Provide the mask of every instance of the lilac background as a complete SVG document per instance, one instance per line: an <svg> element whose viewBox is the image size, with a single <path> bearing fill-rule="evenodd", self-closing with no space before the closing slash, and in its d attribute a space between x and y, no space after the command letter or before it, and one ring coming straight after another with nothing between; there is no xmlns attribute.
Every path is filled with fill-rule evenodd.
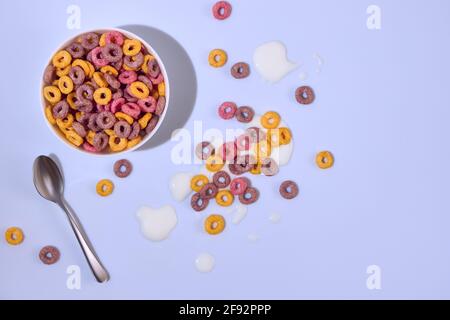
<svg viewBox="0 0 450 320"><path fill-rule="evenodd" d="M449 171L448 163L450 45L450 3L444 0L420 1L353 0L333 1L233 1L233 15L228 21L218 22L211 17L210 8L214 1L16 1L0 1L2 76L0 80L2 110L0 231L15 224L26 231L26 241L19 247L8 246L2 237L0 241L0 298L61 298L65 299L98 298L363 298L450 298ZM249 216L238 226L230 224L223 235L212 238L201 232L201 222L207 212L199 215L190 210L187 202L175 205L166 184L174 172L189 170L189 166L177 167L168 160L173 143L167 143L156 149L134 152L127 157L135 164L135 174L122 182L113 177L111 167L114 159L96 159L70 150L50 134L42 118L39 103L39 82L43 66L59 43L80 31L66 29L66 7L76 3L82 10L82 31L98 27L139 24L157 27L177 39L190 56L197 72L198 90L195 109L186 127L192 129L194 120L204 120L207 127L225 127L215 114L215 107L225 99L251 105L260 112L274 108L289 122L296 138L296 149L291 163L272 179L253 179L262 192L262 200L249 210ZM31 166L36 155L56 153L63 164L67 181L66 194L113 278L107 285L98 285L92 277L65 217L59 209L39 197L32 184ZM272 39L286 43L291 60L303 62L303 66L276 85L268 85L254 72L248 80L235 81L227 74L231 63L241 60L250 61L255 47ZM174 204L180 223L167 241L155 245L141 236L135 214L140 205L162 206L168 203ZM303 83L299 77L300 70L307 70L311 75L306 82L316 89L317 101L312 107L301 107L293 100L293 90ZM292 202L283 201L277 194L277 185L286 178L298 180L302 196ZM52 243L62 250L62 260L54 266L44 267L37 258L39 248ZM214 253L217 264L212 274L200 274L194 268L194 258L203 251ZM207 53L216 46L227 50L230 62L225 69L213 69L207 65ZM335 153L336 165L331 171L321 171L314 166L314 154L327 148ZM382 290L371 291L366 288L366 267L374 263L382 268ZM366 28L366 9L372 3L382 8L382 31L371 31ZM66 289L66 267L79 264L82 271L82 290ZM102 178L112 178L116 183L115 195L101 200L95 193L95 182ZM320 53L325 62L322 73L315 74L314 52ZM282 214L282 221L275 226L267 219L274 209ZM248 233L257 233L261 238L256 244L247 240Z"/></svg>

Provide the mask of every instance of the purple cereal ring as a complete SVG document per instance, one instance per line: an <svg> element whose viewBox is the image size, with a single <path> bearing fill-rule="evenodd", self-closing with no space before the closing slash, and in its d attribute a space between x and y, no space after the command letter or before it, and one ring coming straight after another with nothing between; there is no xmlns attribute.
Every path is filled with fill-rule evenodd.
<svg viewBox="0 0 450 320"><path fill-rule="evenodd" d="M82 35L81 38L81 46L87 50L91 50L97 47L99 43L99 37L96 33L90 32L92 33L87 33Z"/></svg>
<svg viewBox="0 0 450 320"><path fill-rule="evenodd" d="M113 93L112 98L114 100L115 100L119 99L123 97L123 93L122 89L118 88L120 89L115 90L117 91Z"/></svg>
<svg viewBox="0 0 450 320"><path fill-rule="evenodd" d="M234 141L230 141L232 142L227 142L222 145L218 150L218 154L222 159L224 161L231 161L235 159L236 157L237 152L236 145Z"/></svg>
<svg viewBox="0 0 450 320"><path fill-rule="evenodd" d="M133 56L125 56L125 58L123 60L124 65L125 65L130 68L136 69L142 66L142 65L144 61L144 56L140 51L137 55Z"/></svg>
<svg viewBox="0 0 450 320"><path fill-rule="evenodd" d="M262 160L261 167L261 172L266 176L273 176L279 173L279 167L277 163L271 158L266 158Z"/></svg>
<svg viewBox="0 0 450 320"><path fill-rule="evenodd" d="M224 102L219 106L218 113L221 118L227 120L231 119L235 116L237 109L237 105L233 102Z"/></svg>
<svg viewBox="0 0 450 320"><path fill-rule="evenodd" d="M126 103L127 104L122 105L122 111L135 119L138 119L141 112L141 110L138 104L130 102Z"/></svg>
<svg viewBox="0 0 450 320"><path fill-rule="evenodd" d="M77 59L81 58L85 55L85 51L84 47L80 44L76 42L71 43L66 49L67 52L71 55L73 59Z"/></svg>
<svg viewBox="0 0 450 320"><path fill-rule="evenodd" d="M212 155L215 153L215 149L213 145L209 142L208 141L204 141L202 142L201 142L196 146L195 151L196 156L201 160L206 160Z"/></svg>
<svg viewBox="0 0 450 320"><path fill-rule="evenodd" d="M106 81L109 85L111 88L116 89L116 90L120 88L121 84L116 78L116 77L108 73L106 73L105 72L104 77Z"/></svg>
<svg viewBox="0 0 450 320"><path fill-rule="evenodd" d="M239 200L242 204L247 205L253 204L255 202L259 199L259 194L260 196L258 189L257 189L253 187L249 187L244 193L239 195Z"/></svg>
<svg viewBox="0 0 450 320"><path fill-rule="evenodd" d="M97 119L98 114L96 113L93 114L92 113L89 119L88 124L89 125L87 125L89 129L95 132L97 132L101 131L101 128L98 126L96 121Z"/></svg>
<svg viewBox="0 0 450 320"><path fill-rule="evenodd" d="M79 122L73 122L72 126L74 130L79 136L83 138L86 137L87 133L86 129L83 124L82 124Z"/></svg>
<svg viewBox="0 0 450 320"><path fill-rule="evenodd" d="M267 135L266 134L264 131L257 127L251 127L247 129L246 130L246 134L249 136L251 144L252 143L256 143L261 141L266 140Z"/></svg>
<svg viewBox="0 0 450 320"><path fill-rule="evenodd" d="M87 84L82 84L84 85L79 86L76 91L76 95L79 101L80 100L88 100L92 101L93 99L94 89L91 85Z"/></svg>
<svg viewBox="0 0 450 320"><path fill-rule="evenodd" d="M105 36L105 43L108 44L112 44L110 43L116 44L121 47L124 43L124 38L122 34L120 32L116 31L110 31L112 32L107 32Z"/></svg>
<svg viewBox="0 0 450 320"><path fill-rule="evenodd" d="M158 102L157 102L155 114L159 116L161 116L165 109L166 105L166 98L164 96L160 96L158 99Z"/></svg>
<svg viewBox="0 0 450 320"><path fill-rule="evenodd" d="M125 120L121 120L117 122L116 122L114 126L114 131L117 137L122 138L128 138L131 132L131 128L127 121L123 121Z"/></svg>
<svg viewBox="0 0 450 320"><path fill-rule="evenodd" d="M87 112L82 112L81 116L79 117L78 122L82 124L83 126L87 126L87 125L89 121L89 119L91 115L91 113Z"/></svg>
<svg viewBox="0 0 450 320"><path fill-rule="evenodd" d="M53 115L56 119L63 119L68 115L69 111L69 105L65 100L59 102L53 107L52 111Z"/></svg>
<svg viewBox="0 0 450 320"><path fill-rule="evenodd" d="M250 136L247 134L243 134L238 137L237 136L236 142L237 150L240 151L248 151L250 148L251 143Z"/></svg>
<svg viewBox="0 0 450 320"><path fill-rule="evenodd" d="M140 108L142 112L149 113L154 113L156 109L157 105L156 99L151 96L147 97L148 98L138 100L138 102L137 103Z"/></svg>
<svg viewBox="0 0 450 320"><path fill-rule="evenodd" d="M84 142L82 146L83 149L88 152L95 153L97 152L97 149L93 146L87 142Z"/></svg>
<svg viewBox="0 0 450 320"><path fill-rule="evenodd" d="M245 106L243 106L238 108L235 114L237 120L242 123L248 123L252 121L254 117L255 113L253 109L251 107Z"/></svg>
<svg viewBox="0 0 450 320"><path fill-rule="evenodd" d="M98 67L102 67L108 65L109 61L105 58L103 52L103 48L101 47L97 47L91 51L92 57L92 62Z"/></svg>
<svg viewBox="0 0 450 320"><path fill-rule="evenodd" d="M216 172L213 176L213 183L219 188L224 188L228 187L231 182L231 179L229 174L225 171L218 171L220 172Z"/></svg>
<svg viewBox="0 0 450 320"><path fill-rule="evenodd" d="M147 66L148 68L148 74L149 74L151 78L157 78L161 71L159 66L156 60L157 59L150 59L148 62Z"/></svg>
<svg viewBox="0 0 450 320"><path fill-rule="evenodd" d="M131 71L131 70L129 71L124 71L119 75L118 80L123 84L130 84L136 81L137 79L137 74L135 71Z"/></svg>
<svg viewBox="0 0 450 320"><path fill-rule="evenodd" d="M108 43L110 44L106 44L101 50L102 56L107 62L111 63L115 63L121 60L123 56L123 52L121 47L119 45L112 43ZM93 57L95 57L95 52L93 52Z"/></svg>
<svg viewBox="0 0 450 320"><path fill-rule="evenodd" d="M213 183L206 183L199 192L202 199L206 199L209 200L215 198L219 190L219 188Z"/></svg>
<svg viewBox="0 0 450 320"><path fill-rule="evenodd" d="M113 101L111 105L111 112L115 114L117 112L121 111L121 109L122 105L126 102L124 98L120 98L113 100Z"/></svg>
<svg viewBox="0 0 450 320"><path fill-rule="evenodd" d="M89 51L86 56L86 60L90 62L91 63L93 63L92 58L92 51Z"/></svg>
<svg viewBox="0 0 450 320"><path fill-rule="evenodd" d="M125 178L129 176L131 174L133 167L130 161L125 159L121 159L121 160L116 161L113 167L113 170L117 177L118 176L120 178Z"/></svg>
<svg viewBox="0 0 450 320"><path fill-rule="evenodd" d="M151 80L154 85L157 85L163 82L164 80L164 78L161 72L157 77L152 77Z"/></svg>
<svg viewBox="0 0 450 320"><path fill-rule="evenodd" d="M54 66L52 65L48 65L50 66L47 66L44 72L44 76L43 79L46 85L47 84L52 84L53 82L56 78L56 70Z"/></svg>
<svg viewBox="0 0 450 320"><path fill-rule="evenodd" d="M86 99L82 99L82 100L77 100L75 103L75 105L78 111L85 113L89 113L93 111L94 107L94 105L92 101ZM76 98L78 99L78 97Z"/></svg>
<svg viewBox="0 0 450 320"><path fill-rule="evenodd" d="M139 99L131 95L131 93L129 91L129 86L127 86L124 91L124 98L128 101L126 102L136 103L138 100Z"/></svg>
<svg viewBox="0 0 450 320"><path fill-rule="evenodd" d="M250 185L249 182L250 181L246 178L236 178L232 180L229 187L230 191L233 195L239 195L244 194L244 193Z"/></svg>
<svg viewBox="0 0 450 320"><path fill-rule="evenodd" d="M191 206L196 212L203 211L208 205L210 200L202 198L201 194L199 193L197 193L193 195L191 199Z"/></svg>
<svg viewBox="0 0 450 320"><path fill-rule="evenodd" d="M103 111L105 112L102 112L97 115L96 122L97 126L101 128L102 129L109 129L113 127L116 122L116 119L113 113L107 111Z"/></svg>
<svg viewBox="0 0 450 320"><path fill-rule="evenodd" d="M60 252L56 247L52 246L46 246L41 249L39 253L39 257L42 262L47 265L51 265L54 264L59 261L60 257Z"/></svg>
<svg viewBox="0 0 450 320"><path fill-rule="evenodd" d="M110 64L117 70L121 70L123 65L123 60L119 60L118 62Z"/></svg>
<svg viewBox="0 0 450 320"><path fill-rule="evenodd" d="M140 133L141 130L140 125L139 123L135 121L132 125L131 128L131 132L129 136L128 137L129 140L132 140L138 137Z"/></svg>
<svg viewBox="0 0 450 320"><path fill-rule="evenodd" d="M69 76L72 80L75 85L77 86L83 84L85 80L85 74L82 68L78 66L74 66L76 67L72 67L69 72Z"/></svg>
<svg viewBox="0 0 450 320"><path fill-rule="evenodd" d="M156 127L158 123L159 119L159 116L155 115L154 115L149 122L145 130L146 133L148 134L152 132Z"/></svg>
<svg viewBox="0 0 450 320"><path fill-rule="evenodd" d="M103 132L98 132L100 133L96 133L93 139L93 145L97 151L101 151L105 149L107 147L109 140L109 138L107 134Z"/></svg>
<svg viewBox="0 0 450 320"><path fill-rule="evenodd" d="M138 78L138 80L142 82L148 87L150 91L153 89L153 84L149 77L143 75L139 75Z"/></svg>

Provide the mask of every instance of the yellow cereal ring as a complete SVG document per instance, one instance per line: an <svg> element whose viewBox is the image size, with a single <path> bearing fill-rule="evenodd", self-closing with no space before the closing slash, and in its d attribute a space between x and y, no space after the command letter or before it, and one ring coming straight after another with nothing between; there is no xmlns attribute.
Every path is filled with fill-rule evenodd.
<svg viewBox="0 0 450 320"><path fill-rule="evenodd" d="M328 151L321 151L323 152L319 152L316 157L316 163L320 169L327 169L331 168L334 164L334 157L332 153Z"/></svg>
<svg viewBox="0 0 450 320"><path fill-rule="evenodd" d="M131 94L135 97L139 99L145 99L149 96L150 92L148 87L143 82L139 81L134 81L136 82L131 83L129 89Z"/></svg>
<svg viewBox="0 0 450 320"><path fill-rule="evenodd" d="M270 157L272 150L270 142L267 140L263 140L258 143L254 144L253 148L257 158L259 159L263 158Z"/></svg>
<svg viewBox="0 0 450 320"><path fill-rule="evenodd" d="M106 45L106 33L103 33L100 38L99 41L99 46L103 47L104 46Z"/></svg>
<svg viewBox="0 0 450 320"><path fill-rule="evenodd" d="M128 141L128 139L124 138L120 138L116 136L110 136L109 139L109 143L110 149L114 152L118 152L123 150L127 147Z"/></svg>
<svg viewBox="0 0 450 320"><path fill-rule="evenodd" d="M45 113L46 117L50 124L54 125L56 124L56 120L53 115L52 108L49 106L45 108Z"/></svg>
<svg viewBox="0 0 450 320"><path fill-rule="evenodd" d="M89 70L90 71L86 74L88 78L92 78L94 73L95 73L95 69L93 65L89 61L85 62L87 63Z"/></svg>
<svg viewBox="0 0 450 320"><path fill-rule="evenodd" d="M165 96L165 84L166 83L162 82L158 84L158 92L159 96Z"/></svg>
<svg viewBox="0 0 450 320"><path fill-rule="evenodd" d="M206 167L208 171L215 172L219 171L224 167L224 163L222 158L220 156L216 155L211 155L206 161Z"/></svg>
<svg viewBox="0 0 450 320"><path fill-rule="evenodd" d="M224 231L225 225L225 220L223 216L221 215L211 215L206 219L205 220L204 224L205 230L206 232L211 235L215 235L219 234Z"/></svg>
<svg viewBox="0 0 450 320"><path fill-rule="evenodd" d="M279 134L280 140L280 144L282 145L286 145L290 143L292 139L292 135L290 129L286 128L287 127L283 127L279 129L280 131L280 136Z"/></svg>
<svg viewBox="0 0 450 320"><path fill-rule="evenodd" d="M227 207L231 205L234 201L234 197L232 193L228 190L220 190L217 194L215 198L218 205L225 207Z"/></svg>
<svg viewBox="0 0 450 320"><path fill-rule="evenodd" d="M190 184L192 190L196 192L200 192L200 191L203 187L205 185L209 182L208 178L204 175L200 175L197 175L192 178Z"/></svg>
<svg viewBox="0 0 450 320"><path fill-rule="evenodd" d="M144 73L148 73L148 62L153 59L156 59L151 55L148 54L144 56L144 61L142 66L141 67L141 68Z"/></svg>
<svg viewBox="0 0 450 320"><path fill-rule="evenodd" d="M62 68L57 68L56 71L56 75L59 77L67 76L69 74L71 67L71 65L66 66L68 67Z"/></svg>
<svg viewBox="0 0 450 320"><path fill-rule="evenodd" d="M156 90L152 93L152 97L156 100L160 99L159 98L159 94L157 90Z"/></svg>
<svg viewBox="0 0 450 320"><path fill-rule="evenodd" d="M104 77L103 73L101 72L94 72L93 77L93 79L98 86L102 88L107 88L108 86L108 84Z"/></svg>
<svg viewBox="0 0 450 320"><path fill-rule="evenodd" d="M61 99L62 95L60 90L55 86L48 86L43 89L44 98L49 102L52 104L54 104L58 103Z"/></svg>
<svg viewBox="0 0 450 320"><path fill-rule="evenodd" d="M113 67L108 65L103 67L99 70L103 73L107 73L110 74L114 76L118 76L118 71Z"/></svg>
<svg viewBox="0 0 450 320"><path fill-rule="evenodd" d="M137 71L138 69L139 68L134 68L130 67L125 64L123 64L122 68L127 71Z"/></svg>
<svg viewBox="0 0 450 320"><path fill-rule="evenodd" d="M62 126L58 126L58 127L64 136L65 136L71 132L74 131L72 127L67 127L67 128Z"/></svg>
<svg viewBox="0 0 450 320"><path fill-rule="evenodd" d="M114 130L109 129L105 129L104 132L109 136L114 136L116 135L114 131Z"/></svg>
<svg viewBox="0 0 450 320"><path fill-rule="evenodd" d="M24 234L22 230L20 228L16 227L10 227L12 228L8 228L5 233L5 238L8 244L13 245L17 245L21 244L24 240Z"/></svg>
<svg viewBox="0 0 450 320"><path fill-rule="evenodd" d="M227 60L228 59L227 54L224 50L220 49L215 49L210 52L208 60L210 65L213 67L218 68L223 66L226 64Z"/></svg>
<svg viewBox="0 0 450 320"><path fill-rule="evenodd" d="M75 103L76 97L76 92L71 92L71 93L67 95L66 100L70 107L71 108L74 110L76 110L78 109ZM78 122L78 119L77 120Z"/></svg>
<svg viewBox="0 0 450 320"><path fill-rule="evenodd" d="M84 141L84 139L74 131L71 131L66 133L66 137L68 141L78 147L82 145Z"/></svg>
<svg viewBox="0 0 450 320"><path fill-rule="evenodd" d="M89 130L86 136L86 140L87 140L89 144L93 145L93 141L96 133L94 131L90 130Z"/></svg>
<svg viewBox="0 0 450 320"><path fill-rule="evenodd" d="M71 64L72 60L72 55L71 57L70 53L65 50L62 50L55 54L55 55L52 60L53 66L57 68L63 69L64 68Z"/></svg>
<svg viewBox="0 0 450 320"><path fill-rule="evenodd" d="M141 129L145 129L147 127L148 123L151 119L152 118L152 114L150 113L146 113L145 115L138 120L139 126L140 124Z"/></svg>
<svg viewBox="0 0 450 320"><path fill-rule="evenodd" d="M96 103L100 105L106 105L111 101L112 97L112 93L110 89L108 88L99 88L97 89L96 89L93 96Z"/></svg>
<svg viewBox="0 0 450 320"><path fill-rule="evenodd" d="M62 93L67 95L68 94L72 92L74 88L74 84L71 78L67 76L64 76L60 78L58 82L58 87L61 92Z"/></svg>
<svg viewBox="0 0 450 320"><path fill-rule="evenodd" d="M278 127L280 123L281 119L280 115L276 112L274 111L271 111L267 112L262 116L260 121L261 121L262 126L267 129L274 129Z"/></svg>
<svg viewBox="0 0 450 320"><path fill-rule="evenodd" d="M128 140L127 147L127 149L133 148L134 147L142 141L142 137L139 136L131 140Z"/></svg>
<svg viewBox="0 0 450 320"><path fill-rule="evenodd" d="M256 165L254 165L252 169L251 168L250 173L256 175L260 175L262 173L261 168L262 168L262 164L261 161L258 161Z"/></svg>
<svg viewBox="0 0 450 320"><path fill-rule="evenodd" d="M52 84L54 86L58 87L58 79L57 79L53 81Z"/></svg>
<svg viewBox="0 0 450 320"><path fill-rule="evenodd" d="M112 181L107 179L103 179L98 182L96 186L96 191L100 196L105 197L111 195L114 189L114 185Z"/></svg>
<svg viewBox="0 0 450 320"><path fill-rule="evenodd" d="M56 124L57 124L59 128L70 128L72 125L74 121L74 117L73 115L69 113L66 117L67 118L61 119L56 119Z"/></svg>
<svg viewBox="0 0 450 320"><path fill-rule="evenodd" d="M281 131L278 129L271 129L267 130L267 139L272 147L276 147L280 145L281 144L280 139Z"/></svg>
<svg viewBox="0 0 450 320"><path fill-rule="evenodd" d="M83 117L83 112L77 112L76 111L75 116L76 121L80 122L82 115Z"/></svg>
<svg viewBox="0 0 450 320"><path fill-rule="evenodd" d="M134 56L138 54L141 50L142 46L140 42L140 41L133 39L128 39L124 41L123 50L124 55L129 56Z"/></svg>
<svg viewBox="0 0 450 320"><path fill-rule="evenodd" d="M90 74L90 70L91 70L88 64L89 62L84 60L78 59L77 59L73 61L72 66L73 67L78 66L82 68L85 74L85 76L88 76Z"/></svg>
<svg viewBox="0 0 450 320"><path fill-rule="evenodd" d="M129 123L128 124L132 125L134 121L134 119L130 116L129 115L122 112L117 112L116 111L115 116L118 120L124 120Z"/></svg>

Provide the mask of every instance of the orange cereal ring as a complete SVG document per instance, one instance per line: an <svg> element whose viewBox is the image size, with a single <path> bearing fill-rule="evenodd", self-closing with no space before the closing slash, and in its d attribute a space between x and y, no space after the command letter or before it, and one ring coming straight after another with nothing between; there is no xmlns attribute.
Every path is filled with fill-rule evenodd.
<svg viewBox="0 0 450 320"><path fill-rule="evenodd" d="M54 104L58 103L61 99L62 95L61 92L58 87L54 86L48 86L43 89L44 98L49 102L52 104Z"/></svg>
<svg viewBox="0 0 450 320"><path fill-rule="evenodd" d="M227 60L228 59L227 54L224 50L220 49L215 49L210 52L208 60L210 65L213 67L218 68L223 66L226 64Z"/></svg>
<svg viewBox="0 0 450 320"><path fill-rule="evenodd" d="M279 140L281 145L286 145L290 143L292 139L292 134L289 128L283 127L278 129L280 130Z"/></svg>
<svg viewBox="0 0 450 320"><path fill-rule="evenodd" d="M70 128L72 125L74 121L74 117L72 114L68 113L66 117L63 119L56 119L56 124L57 124L59 128Z"/></svg>
<svg viewBox="0 0 450 320"><path fill-rule="evenodd" d="M316 163L320 169L327 169L331 168L334 164L334 157L332 153L328 151L321 151L323 152L319 152L316 157Z"/></svg>
<svg viewBox="0 0 450 320"><path fill-rule="evenodd" d="M87 63L89 70L88 74L87 75L86 73L87 77L92 78L94 73L95 73L95 69L92 63L91 63L87 61Z"/></svg>
<svg viewBox="0 0 450 320"><path fill-rule="evenodd" d="M54 125L56 124L56 120L53 115L52 108L49 106L45 108L45 113L46 117L50 124Z"/></svg>
<svg viewBox="0 0 450 320"><path fill-rule="evenodd" d="M231 205L234 201L234 197L232 193L228 190L220 190L217 194L215 198L218 205L225 207L227 207Z"/></svg>
<svg viewBox="0 0 450 320"><path fill-rule="evenodd" d="M115 116L118 120L125 120L128 124L132 125L134 121L134 119L130 116L129 115L122 112L117 112L116 111Z"/></svg>
<svg viewBox="0 0 450 320"><path fill-rule="evenodd" d="M158 92L159 96L165 96L165 84L166 83L162 82L158 84Z"/></svg>
<svg viewBox="0 0 450 320"><path fill-rule="evenodd" d="M144 61L141 67L142 71L147 74L148 72L148 62L153 59L156 59L151 55L148 54L144 56Z"/></svg>
<svg viewBox="0 0 450 320"><path fill-rule="evenodd" d="M128 139L124 138L120 138L114 135L109 137L109 144L111 151L115 152L119 152L122 151L127 148L128 143Z"/></svg>
<svg viewBox="0 0 450 320"><path fill-rule="evenodd" d="M94 72L93 75L93 79L96 84L100 87L103 88L107 88L108 86L108 84L104 77L103 73L101 72Z"/></svg>
<svg viewBox="0 0 450 320"><path fill-rule="evenodd" d="M89 144L93 145L94 138L96 134L94 131L90 130L89 130L86 136L86 140L87 140Z"/></svg>
<svg viewBox="0 0 450 320"><path fill-rule="evenodd" d="M82 68L85 74L85 76L87 76L89 75L91 70L89 66L87 61L79 59L73 60L72 67L78 66Z"/></svg>
<svg viewBox="0 0 450 320"><path fill-rule="evenodd" d="M108 196L112 193L114 189L114 185L112 181L107 179L103 179L98 182L96 186L96 191L100 196L104 197Z"/></svg>
<svg viewBox="0 0 450 320"><path fill-rule="evenodd" d="M52 62L54 67L62 69L66 67L71 64L72 60L72 57L68 51L64 50L62 50L55 54L55 55L52 60Z"/></svg>
<svg viewBox="0 0 450 320"><path fill-rule="evenodd" d="M103 33L100 37L99 42L99 46L103 47L104 46L106 45L106 33Z"/></svg>
<svg viewBox="0 0 450 320"><path fill-rule="evenodd" d="M67 76L69 74L71 67L71 65L66 66L68 67L62 68L57 68L56 70L56 74L58 77Z"/></svg>
<svg viewBox="0 0 450 320"><path fill-rule="evenodd" d="M95 91L93 96L96 103L100 105L106 105L111 101L112 97L112 93L110 89L108 88L99 88L96 90Z"/></svg>
<svg viewBox="0 0 450 320"><path fill-rule="evenodd" d="M67 95L68 94L72 92L74 88L74 84L71 78L67 76L62 76L58 81L58 87L61 92L62 93Z"/></svg>
<svg viewBox="0 0 450 320"><path fill-rule="evenodd" d="M74 131L70 131L65 134L67 135L65 135L68 141L78 147L82 145L84 141L84 139Z"/></svg>
<svg viewBox="0 0 450 320"><path fill-rule="evenodd" d="M147 127L148 123L151 119L152 118L152 114L150 113L146 113L145 115L138 120L139 126L140 124L141 129L145 129Z"/></svg>
<svg viewBox="0 0 450 320"><path fill-rule="evenodd" d="M139 81L134 81L136 82L131 83L129 88L131 95L139 99L145 99L149 96L150 92L149 88L143 82Z"/></svg>
<svg viewBox="0 0 450 320"><path fill-rule="evenodd" d="M70 107L71 108L74 110L76 110L78 109L76 105L77 98L76 96L76 92L71 92L66 98L66 100ZM78 122L78 119L77 120Z"/></svg>
<svg viewBox="0 0 450 320"><path fill-rule="evenodd" d="M225 225L225 220L223 216L221 215L210 215L206 220L205 218L204 226L207 233L211 235L215 235L219 234L224 231Z"/></svg>
<svg viewBox="0 0 450 320"><path fill-rule="evenodd" d="M134 147L142 141L142 137L139 136L133 139L129 140L128 139L127 148L128 149L132 148Z"/></svg>
<svg viewBox="0 0 450 320"><path fill-rule="evenodd" d="M206 159L206 167L208 171L215 172L220 171L224 166L224 162L222 158L218 155L213 155Z"/></svg>
<svg viewBox="0 0 450 320"><path fill-rule="evenodd" d="M250 173L256 175L260 175L262 172L262 164L259 160L258 163L254 165L252 169L251 168Z"/></svg>
<svg viewBox="0 0 450 320"><path fill-rule="evenodd" d="M107 73L109 74L117 77L118 75L118 71L113 67L108 65L103 67L99 70L103 73Z"/></svg>
<svg viewBox="0 0 450 320"><path fill-rule="evenodd" d="M280 145L281 144L280 139L280 135L281 133L279 129L270 129L268 130L267 131L267 138L270 143L270 144L272 147L276 147Z"/></svg>
<svg viewBox="0 0 450 320"><path fill-rule="evenodd" d="M255 144L253 148L257 158L259 159L268 157L270 156L272 152L272 148L269 140L263 140Z"/></svg>
<svg viewBox="0 0 450 320"><path fill-rule="evenodd" d="M208 178L204 175L200 174L201 175L197 175L192 178L191 181L190 185L192 190L196 192L200 192L203 187L209 182Z"/></svg>
<svg viewBox="0 0 450 320"><path fill-rule="evenodd" d="M8 228L5 233L5 238L8 244L13 245L17 245L21 244L24 240L24 234L22 230L20 228L16 227L10 227L12 228Z"/></svg>
<svg viewBox="0 0 450 320"><path fill-rule="evenodd" d="M138 54L141 50L142 46L140 42L140 41L133 39L128 39L124 41L123 50L124 55L129 56L134 56Z"/></svg>
<svg viewBox="0 0 450 320"><path fill-rule="evenodd" d="M264 128L269 129L273 129L277 128L280 123L281 119L279 114L277 112L273 111L268 111L270 112L266 112L261 118L261 123Z"/></svg>

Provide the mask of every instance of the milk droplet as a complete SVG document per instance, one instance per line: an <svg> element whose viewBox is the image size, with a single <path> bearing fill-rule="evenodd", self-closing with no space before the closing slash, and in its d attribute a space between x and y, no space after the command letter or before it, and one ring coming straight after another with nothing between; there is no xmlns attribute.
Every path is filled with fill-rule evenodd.
<svg viewBox="0 0 450 320"><path fill-rule="evenodd" d="M191 193L190 182L194 174L190 173L186 173L182 172L184 173L178 173L176 174L170 179L169 186L172 196L176 201L180 202L187 198L187 196Z"/></svg>
<svg viewBox="0 0 450 320"><path fill-rule="evenodd" d="M211 254L207 253L203 253L198 255L195 261L195 265L197 270L202 273L206 273L210 272L214 269L215 263L215 259Z"/></svg>
<svg viewBox="0 0 450 320"><path fill-rule="evenodd" d="M161 241L167 239L170 234L175 227L177 223L177 217L175 209L171 206L165 206L157 209L144 206L139 209L137 213L137 217L140 223L140 228L143 235L148 239L152 241Z"/></svg>
<svg viewBox="0 0 450 320"><path fill-rule="evenodd" d="M238 204L235 209L234 212L232 220L232 223L237 225L238 224L246 217L248 211L248 207L246 205Z"/></svg>
<svg viewBox="0 0 450 320"><path fill-rule="evenodd" d="M281 214L277 212L274 212L270 215L269 219L272 223L276 224L280 222L281 220Z"/></svg>
<svg viewBox="0 0 450 320"><path fill-rule="evenodd" d="M251 234L250 234L247 236L248 240L252 242L256 242L260 239L259 235L253 233Z"/></svg>

